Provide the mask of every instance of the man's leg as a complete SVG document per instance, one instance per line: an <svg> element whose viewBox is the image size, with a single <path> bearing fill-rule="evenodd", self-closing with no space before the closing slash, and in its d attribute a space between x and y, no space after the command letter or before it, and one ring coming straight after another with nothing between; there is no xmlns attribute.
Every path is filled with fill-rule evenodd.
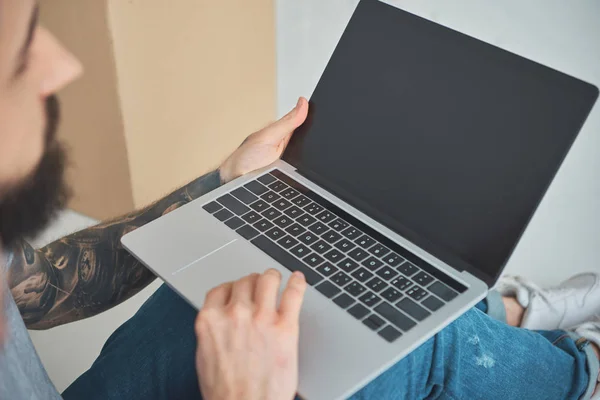
<svg viewBox="0 0 600 400"><path fill-rule="evenodd" d="M106 343L94 364L63 393L64 400L93 400L142 399L146 400L163 399L201 399L195 368L196 338L194 332L194 324L197 313L195 309L164 284L148 299L136 314L113 333Z"/></svg>
<svg viewBox="0 0 600 400"><path fill-rule="evenodd" d="M550 398L580 398L575 393L584 391L589 379L585 351L578 350L575 341L559 332L549 332L542 335L510 327L489 317L479 310L472 310L414 352L361 391L355 398L405 398L409 399L441 396L463 398ZM194 360L196 343L193 327L196 311L167 287L163 285L142 307L138 313L111 336L93 366L63 393L64 399L189 399L200 398ZM492 312L502 300L498 298L477 305L480 310ZM502 310L496 310L497 318L502 319ZM555 339L558 345L551 345Z"/></svg>
<svg viewBox="0 0 600 400"><path fill-rule="evenodd" d="M490 318L475 308L464 315L432 339L397 364L355 395L353 399L498 399L589 399L595 387L598 365L595 353L586 341L563 331L537 332L511 327Z"/></svg>

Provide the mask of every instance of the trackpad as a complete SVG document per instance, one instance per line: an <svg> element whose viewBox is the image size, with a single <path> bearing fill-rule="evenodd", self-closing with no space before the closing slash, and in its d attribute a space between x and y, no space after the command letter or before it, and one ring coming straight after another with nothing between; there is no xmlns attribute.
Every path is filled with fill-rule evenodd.
<svg viewBox="0 0 600 400"><path fill-rule="evenodd" d="M122 239L123 244L135 254L137 258L144 260L151 269L166 280L175 271L184 270L199 260L229 245L240 238L238 234L196 205L192 203L150 223L143 228L131 232Z"/></svg>
<svg viewBox="0 0 600 400"><path fill-rule="evenodd" d="M235 281L252 273L262 273L270 268L283 269L275 261L258 250L250 243L240 237L239 238L204 256L200 259L164 277L172 287L197 308L202 306L206 293L213 288L227 282ZM285 269L284 275L291 274Z"/></svg>

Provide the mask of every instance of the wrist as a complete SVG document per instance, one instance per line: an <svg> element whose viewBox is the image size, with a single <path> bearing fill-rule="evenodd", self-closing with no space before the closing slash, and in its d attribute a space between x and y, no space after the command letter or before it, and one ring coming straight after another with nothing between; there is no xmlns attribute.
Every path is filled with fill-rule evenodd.
<svg viewBox="0 0 600 400"><path fill-rule="evenodd" d="M222 165L216 172L217 175L219 180L220 184L223 185L231 181L231 180L229 177L229 175L226 170L225 171Z"/></svg>
<svg viewBox="0 0 600 400"><path fill-rule="evenodd" d="M219 176L219 180L221 183L223 185L227 183L232 181L231 176L231 174L229 166L229 159L228 159L218 168L217 173Z"/></svg>
<svg viewBox="0 0 600 400"><path fill-rule="evenodd" d="M218 172L221 184L225 184L231 181L236 178L235 174L233 173L233 169L230 163L230 162L229 158L219 167Z"/></svg>
<svg viewBox="0 0 600 400"><path fill-rule="evenodd" d="M220 185L223 185L227 183L223 173L222 167L219 167L215 172L217 178Z"/></svg>

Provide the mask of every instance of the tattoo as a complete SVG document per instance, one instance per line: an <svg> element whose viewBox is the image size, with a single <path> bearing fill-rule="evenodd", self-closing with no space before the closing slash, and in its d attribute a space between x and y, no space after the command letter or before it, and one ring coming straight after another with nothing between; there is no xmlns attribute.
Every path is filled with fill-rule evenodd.
<svg viewBox="0 0 600 400"><path fill-rule="evenodd" d="M13 260L10 266L8 276L8 284L27 327L31 329L46 329L96 315L113 307L136 294L154 280L155 276L122 247L120 240L123 235L195 199L219 186L219 172L214 172L192 182L145 209L73 234L52 243L38 250L34 250L27 242L21 241L13 251Z"/></svg>

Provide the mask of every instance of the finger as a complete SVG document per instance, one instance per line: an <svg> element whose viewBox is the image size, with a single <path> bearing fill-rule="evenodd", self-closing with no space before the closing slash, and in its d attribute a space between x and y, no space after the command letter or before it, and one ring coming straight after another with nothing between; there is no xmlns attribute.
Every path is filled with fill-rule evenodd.
<svg viewBox="0 0 600 400"><path fill-rule="evenodd" d="M303 274L296 271L289 280L285 289L282 295L279 312L280 316L284 322L294 325L298 324L300 312L304 297L307 285Z"/></svg>
<svg viewBox="0 0 600 400"><path fill-rule="evenodd" d="M249 306L253 304L254 294L255 290L256 282L259 276L258 274L252 274L237 281L233 283L233 286L229 305L239 303Z"/></svg>
<svg viewBox="0 0 600 400"><path fill-rule="evenodd" d="M259 277L256 285L255 300L258 311L273 312L276 310L277 301L277 297L281 283L281 274L278 270L270 269Z"/></svg>
<svg viewBox="0 0 600 400"><path fill-rule="evenodd" d="M301 97L298 102L295 108L282 118L259 132L258 133L259 139L269 141L275 144L279 144L282 140L286 138L297 128L304 123L307 117L309 107L308 102L305 98Z"/></svg>
<svg viewBox="0 0 600 400"><path fill-rule="evenodd" d="M223 308L228 302L230 298L232 290L233 284L234 283L228 282L217 287L208 292L204 304L203 308Z"/></svg>

